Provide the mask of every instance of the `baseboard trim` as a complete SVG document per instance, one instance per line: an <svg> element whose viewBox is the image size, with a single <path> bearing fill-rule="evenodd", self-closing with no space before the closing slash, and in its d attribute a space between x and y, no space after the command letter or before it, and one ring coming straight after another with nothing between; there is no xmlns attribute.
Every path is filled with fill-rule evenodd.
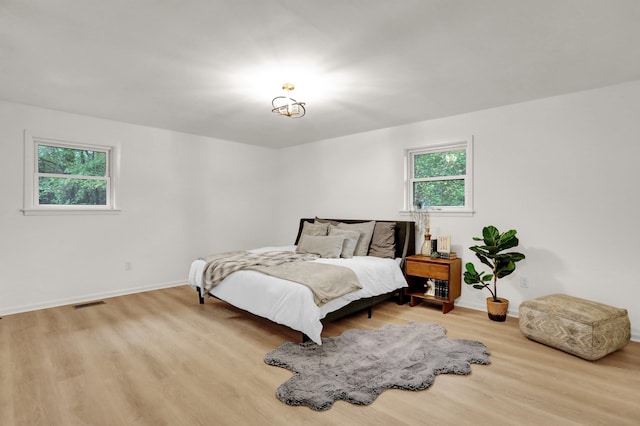
<svg viewBox="0 0 640 426"><path fill-rule="evenodd" d="M172 282L156 284L141 287L137 287L106 292L96 293L72 298L62 299L39 303L6 308L0 310L0 316L4 316L44 309L93 301L95 300L121 296L166 288L176 287L182 285L189 285L185 282Z"/></svg>
<svg viewBox="0 0 640 426"><path fill-rule="evenodd" d="M485 311L486 313L487 308L485 303L477 304L479 303L455 303L455 306L458 306L466 308L481 311ZM518 318L519 317L519 313L517 310L509 309L506 316Z"/></svg>

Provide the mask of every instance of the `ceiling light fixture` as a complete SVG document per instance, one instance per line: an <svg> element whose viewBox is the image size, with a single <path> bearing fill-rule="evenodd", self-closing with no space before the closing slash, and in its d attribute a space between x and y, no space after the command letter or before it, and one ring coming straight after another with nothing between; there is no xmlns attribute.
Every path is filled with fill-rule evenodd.
<svg viewBox="0 0 640 426"><path fill-rule="evenodd" d="M288 96L277 96L272 101L272 105L273 107L272 112L276 113L282 116L293 118L301 118L306 114L305 103L296 101L296 100ZM291 92L294 88L294 84L290 83L284 83L281 89Z"/></svg>

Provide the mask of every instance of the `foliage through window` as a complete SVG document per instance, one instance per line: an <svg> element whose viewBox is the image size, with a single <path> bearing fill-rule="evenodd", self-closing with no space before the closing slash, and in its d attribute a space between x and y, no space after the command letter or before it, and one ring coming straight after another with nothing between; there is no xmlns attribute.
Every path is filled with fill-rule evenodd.
<svg viewBox="0 0 640 426"><path fill-rule="evenodd" d="M107 190L109 178L107 174L107 152L88 149L76 148L38 144L38 196L40 205L100 205L105 206L107 202Z"/></svg>
<svg viewBox="0 0 640 426"><path fill-rule="evenodd" d="M113 178L112 173L113 147L94 146L43 139L32 138L25 133L25 213L30 210L53 211L68 210L72 211L87 210L114 210Z"/></svg>
<svg viewBox="0 0 640 426"><path fill-rule="evenodd" d="M472 172L472 148L471 141L461 141L407 150L407 198L409 205L409 209L424 206L432 210L447 212L472 210Z"/></svg>

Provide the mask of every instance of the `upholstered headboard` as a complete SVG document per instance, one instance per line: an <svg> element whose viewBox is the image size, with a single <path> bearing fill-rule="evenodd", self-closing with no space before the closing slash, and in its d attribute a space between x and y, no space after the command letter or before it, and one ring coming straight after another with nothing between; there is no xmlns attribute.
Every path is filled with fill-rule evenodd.
<svg viewBox="0 0 640 426"><path fill-rule="evenodd" d="M374 220L377 222L383 222L387 223L391 222L396 223L395 233L396 249L395 257L402 259L400 267L404 267L404 259L408 256L415 254L415 222L410 221ZM304 222L314 222L314 218L300 218L299 228L295 242L297 246L302 231ZM375 219L362 220L344 219L324 219L327 220L348 223L357 223L368 222Z"/></svg>

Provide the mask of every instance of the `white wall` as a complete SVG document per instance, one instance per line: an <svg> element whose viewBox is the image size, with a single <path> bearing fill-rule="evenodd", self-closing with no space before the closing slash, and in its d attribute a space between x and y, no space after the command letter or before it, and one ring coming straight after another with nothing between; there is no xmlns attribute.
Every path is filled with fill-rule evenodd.
<svg viewBox="0 0 640 426"><path fill-rule="evenodd" d="M474 260L467 248L485 224L517 229L526 258L515 274L502 282L499 292L511 300L511 313L515 315L520 301L558 291L629 309L634 340L640 340L640 288L633 266L640 251L635 248L640 236L637 218L640 146L640 81L616 86L323 141L281 150L270 150L220 140L91 118L0 101L0 315L185 283L190 262L199 256L218 251L294 242L299 218L317 216L348 218L409 219L402 215L404 149L462 136L474 135L475 213L472 217L433 217L432 233L451 233L454 249L467 261ZM122 155L119 205L124 211L118 216L22 216L23 129L35 135L80 142L116 144ZM486 294L464 285L459 305L483 310ZM520 288L520 277L529 278L529 288ZM133 261L133 271L124 271L126 261Z"/></svg>
<svg viewBox="0 0 640 426"><path fill-rule="evenodd" d="M282 200L279 212L280 242L291 239L291 224L301 217L408 219L400 214L403 201L403 149L470 135L474 136L475 214L471 217L433 217L432 233L451 234L454 248L466 262L475 260L468 248L485 225L493 224L501 230L516 228L521 242L519 249L527 255L514 274L499 283L499 294L511 300L510 313L517 316L518 305L524 300L552 293L565 293L625 308L629 311L634 339L640 341L640 284L635 266L640 254L637 245L640 240L638 219L640 172L640 81L622 85L540 100L339 138L282 150L280 159ZM463 284L459 305L485 310L484 301L489 292L476 290ZM529 279L528 289L520 286L521 276Z"/></svg>
<svg viewBox="0 0 640 426"><path fill-rule="evenodd" d="M267 245L274 238L272 209L262 207L271 205L274 196L277 151L208 138L81 116L0 101L0 315L185 283L191 261L200 256L220 251ZM121 170L117 204L123 211L118 215L80 216L26 216L22 215L23 157L23 133L26 128L34 135L78 142L117 145L121 154ZM125 272L124 261L131 261L134 269Z"/></svg>

